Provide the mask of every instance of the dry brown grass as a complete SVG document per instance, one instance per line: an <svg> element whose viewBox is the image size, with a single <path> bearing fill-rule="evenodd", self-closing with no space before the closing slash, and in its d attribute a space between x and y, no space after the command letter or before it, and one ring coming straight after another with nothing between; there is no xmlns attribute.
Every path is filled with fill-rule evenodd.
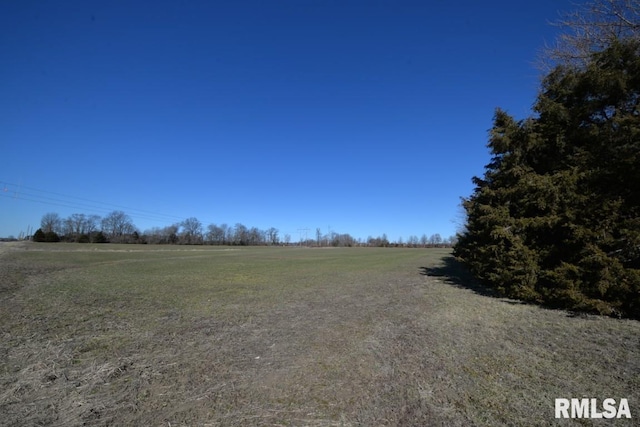
<svg viewBox="0 0 640 427"><path fill-rule="evenodd" d="M203 248L60 245L18 245L0 255L0 425L106 426L111 425L188 426L425 426L553 425L555 397L628 397L633 418L620 425L633 425L640 415L640 323L589 316L580 317L491 297L463 276L444 250L396 249L343 249L333 250L258 248L231 251ZM560 425L604 425L600 422L565 420Z"/></svg>

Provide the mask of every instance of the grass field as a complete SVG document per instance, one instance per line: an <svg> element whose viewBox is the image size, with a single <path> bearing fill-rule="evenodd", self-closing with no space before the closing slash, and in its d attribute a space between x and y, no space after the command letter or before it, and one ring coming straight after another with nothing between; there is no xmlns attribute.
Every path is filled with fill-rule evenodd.
<svg viewBox="0 0 640 427"><path fill-rule="evenodd" d="M92 245L16 243L0 245L0 426L126 426L344 426L639 425L640 415L640 322L588 316L577 316L496 298L466 278L445 249L346 248L342 249ZM628 398L632 420L554 420L554 398Z"/></svg>

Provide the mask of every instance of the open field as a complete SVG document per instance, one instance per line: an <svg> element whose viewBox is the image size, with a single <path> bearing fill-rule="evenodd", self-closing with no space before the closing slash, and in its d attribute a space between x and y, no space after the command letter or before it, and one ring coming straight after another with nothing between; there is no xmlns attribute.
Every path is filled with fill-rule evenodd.
<svg viewBox="0 0 640 427"><path fill-rule="evenodd" d="M0 245L0 425L113 426L385 426L602 425L639 425L640 416L640 322L574 315L492 297L466 278L445 249L346 248L342 249L149 246L11 243ZM554 398L628 398L632 420L554 420Z"/></svg>

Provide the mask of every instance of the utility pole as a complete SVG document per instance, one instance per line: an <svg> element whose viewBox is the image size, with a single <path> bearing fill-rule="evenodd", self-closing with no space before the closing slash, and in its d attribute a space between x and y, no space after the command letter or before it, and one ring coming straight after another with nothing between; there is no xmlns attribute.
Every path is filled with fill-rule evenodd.
<svg viewBox="0 0 640 427"><path fill-rule="evenodd" d="M302 243L302 233L304 233L305 239L305 243L307 239L307 234L309 230L308 228L302 228L297 230L299 232L300 236L300 243Z"/></svg>

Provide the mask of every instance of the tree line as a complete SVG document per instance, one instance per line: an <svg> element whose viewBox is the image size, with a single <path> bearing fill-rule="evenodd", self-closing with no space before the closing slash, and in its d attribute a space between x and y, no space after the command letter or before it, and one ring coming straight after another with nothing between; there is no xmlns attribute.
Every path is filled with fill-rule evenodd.
<svg viewBox="0 0 640 427"><path fill-rule="evenodd" d="M301 237L297 240L293 240L290 234L281 235L280 231L273 227L264 230L254 227L248 227L240 223L231 226L226 224L210 224L205 227L197 218L191 217L179 222L163 227L156 227L140 232L126 212L115 210L104 217L75 213L65 219L53 211L42 215L40 227L32 236L32 240L39 242L117 243L148 244L223 245L243 246L272 245L291 245L347 247L356 246L397 247L450 247L455 241L454 237L444 239L437 233L427 237L425 233L420 238L411 235L405 243L401 237L396 241L390 241L385 234L378 237L369 237L364 241L353 237L347 233L330 232L323 234L320 228L316 229L315 238Z"/></svg>
<svg viewBox="0 0 640 427"><path fill-rule="evenodd" d="M462 201L468 219L454 251L476 277L505 296L560 308L640 319L640 1L601 0L592 4L585 14L573 14L573 22L580 23L577 35L563 38L554 57L559 62L544 78L531 117L518 121L500 109L496 110L488 144L492 157L482 178L474 177L475 189L471 196Z"/></svg>

